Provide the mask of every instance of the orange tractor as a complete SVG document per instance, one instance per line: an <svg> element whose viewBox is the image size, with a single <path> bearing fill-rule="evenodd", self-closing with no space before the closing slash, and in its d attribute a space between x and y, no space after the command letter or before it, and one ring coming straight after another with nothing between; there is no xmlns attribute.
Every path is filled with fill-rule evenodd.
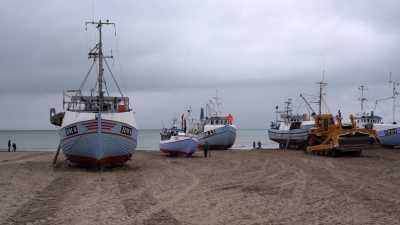
<svg viewBox="0 0 400 225"><path fill-rule="evenodd" d="M311 129L308 139L307 146L305 150L306 153L312 153L322 155L336 156L343 153L349 153L357 156L361 156L362 149L375 142L376 138L376 135L374 130L366 128L357 128L356 124L352 115L350 116L351 124L342 124L342 117L340 111L336 117L336 121L332 114L321 114L315 116L315 127Z"/></svg>

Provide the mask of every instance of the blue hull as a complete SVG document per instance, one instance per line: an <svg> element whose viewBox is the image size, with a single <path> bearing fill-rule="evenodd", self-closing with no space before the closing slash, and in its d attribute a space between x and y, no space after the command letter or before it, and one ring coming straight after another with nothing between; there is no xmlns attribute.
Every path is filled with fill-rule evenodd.
<svg viewBox="0 0 400 225"><path fill-rule="evenodd" d="M83 121L68 125L60 130L61 141L60 144L64 154L69 161L80 164L84 164L88 163L93 164L107 164L122 163L130 158L137 146L137 129L121 122L106 120L101 120L101 125L95 120L88 121Z"/></svg>

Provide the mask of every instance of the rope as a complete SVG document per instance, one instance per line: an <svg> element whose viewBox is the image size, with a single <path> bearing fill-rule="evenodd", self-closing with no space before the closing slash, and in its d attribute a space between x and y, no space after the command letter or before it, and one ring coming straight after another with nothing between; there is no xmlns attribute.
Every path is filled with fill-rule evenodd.
<svg viewBox="0 0 400 225"><path fill-rule="evenodd" d="M105 78L104 76L103 79L103 80L105 87L106 92L108 96L110 96L107 85Z"/></svg>
<svg viewBox="0 0 400 225"><path fill-rule="evenodd" d="M81 84L79 90L82 91L83 87L87 80L93 67L95 63L95 60L94 60L91 66L90 67L90 68Z"/></svg>
<svg viewBox="0 0 400 225"><path fill-rule="evenodd" d="M104 61L106 65L106 66L109 71L114 82L115 83L118 90L122 97L124 97L122 92L112 72L110 68L106 59L104 59Z"/></svg>
<svg viewBox="0 0 400 225"><path fill-rule="evenodd" d="M323 99L323 104L326 108L328 113L330 113L330 109L324 98Z"/></svg>

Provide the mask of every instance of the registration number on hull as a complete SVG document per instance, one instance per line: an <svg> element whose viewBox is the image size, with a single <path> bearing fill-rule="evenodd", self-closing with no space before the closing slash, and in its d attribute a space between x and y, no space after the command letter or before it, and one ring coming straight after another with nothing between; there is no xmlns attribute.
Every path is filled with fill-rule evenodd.
<svg viewBox="0 0 400 225"><path fill-rule="evenodd" d="M397 128L391 128L393 129L384 130L384 136L389 136L398 134Z"/></svg>
<svg viewBox="0 0 400 225"><path fill-rule="evenodd" d="M129 136L132 136L132 128L124 126L122 126L120 132L121 134Z"/></svg>
<svg viewBox="0 0 400 225"><path fill-rule="evenodd" d="M70 136L78 133L78 129L77 126L73 126L65 128L66 136Z"/></svg>

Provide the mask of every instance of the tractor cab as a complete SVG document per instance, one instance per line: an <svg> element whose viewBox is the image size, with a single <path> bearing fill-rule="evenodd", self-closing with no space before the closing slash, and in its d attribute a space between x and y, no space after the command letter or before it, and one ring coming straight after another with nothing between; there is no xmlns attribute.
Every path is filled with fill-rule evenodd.
<svg viewBox="0 0 400 225"><path fill-rule="evenodd" d="M334 127L336 127L334 119L332 115L330 114L320 114L315 117L315 128L313 128L313 130L317 130L319 132L327 132Z"/></svg>

